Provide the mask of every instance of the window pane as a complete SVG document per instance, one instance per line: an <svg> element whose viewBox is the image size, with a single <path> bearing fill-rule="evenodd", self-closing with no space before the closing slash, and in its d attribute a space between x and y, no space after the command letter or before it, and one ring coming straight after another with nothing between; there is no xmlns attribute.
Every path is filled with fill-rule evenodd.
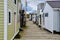
<svg viewBox="0 0 60 40"><path fill-rule="evenodd" d="M16 0L14 0L15 5L16 4Z"/></svg>
<svg viewBox="0 0 60 40"><path fill-rule="evenodd" d="M9 11L9 23L11 23L11 13Z"/></svg>
<svg viewBox="0 0 60 40"><path fill-rule="evenodd" d="M45 13L45 17L48 17L48 13Z"/></svg>

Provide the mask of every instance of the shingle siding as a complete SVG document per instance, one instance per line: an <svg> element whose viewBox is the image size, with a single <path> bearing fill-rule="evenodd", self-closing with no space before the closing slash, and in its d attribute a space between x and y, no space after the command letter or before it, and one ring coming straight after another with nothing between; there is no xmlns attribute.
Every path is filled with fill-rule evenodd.
<svg viewBox="0 0 60 40"><path fill-rule="evenodd" d="M4 38L4 0L0 0L0 40L3 40Z"/></svg>
<svg viewBox="0 0 60 40"><path fill-rule="evenodd" d="M47 1L48 4L53 8L60 8L60 1Z"/></svg>

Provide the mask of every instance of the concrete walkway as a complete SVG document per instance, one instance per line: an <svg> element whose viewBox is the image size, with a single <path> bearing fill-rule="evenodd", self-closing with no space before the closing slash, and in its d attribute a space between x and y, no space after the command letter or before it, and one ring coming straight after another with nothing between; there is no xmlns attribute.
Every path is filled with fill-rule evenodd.
<svg viewBox="0 0 60 40"><path fill-rule="evenodd" d="M37 25L33 24L33 22L29 21L27 21L27 29L24 30L23 35L21 39L14 39L17 40L60 40L60 35L56 34L49 33L48 31L40 29Z"/></svg>

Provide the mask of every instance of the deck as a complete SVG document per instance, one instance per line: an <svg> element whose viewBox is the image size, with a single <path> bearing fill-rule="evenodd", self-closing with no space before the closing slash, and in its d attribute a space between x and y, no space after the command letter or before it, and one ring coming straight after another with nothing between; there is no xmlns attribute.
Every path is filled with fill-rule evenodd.
<svg viewBox="0 0 60 40"><path fill-rule="evenodd" d="M53 34L43 29L40 29L37 25L33 24L33 22L27 20L27 28L25 28L23 32L19 34L23 36L19 39L13 39L16 40L60 40L60 35L58 34Z"/></svg>

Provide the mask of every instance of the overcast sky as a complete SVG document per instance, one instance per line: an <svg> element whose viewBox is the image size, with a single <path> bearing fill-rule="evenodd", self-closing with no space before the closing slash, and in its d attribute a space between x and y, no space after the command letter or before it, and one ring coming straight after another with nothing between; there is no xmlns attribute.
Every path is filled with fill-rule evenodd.
<svg viewBox="0 0 60 40"><path fill-rule="evenodd" d="M37 6L39 3L41 3L41 2L45 2L46 0L26 0L27 1L27 5L29 10L30 9L30 12L33 9L33 10L37 10ZM21 0L22 1L22 3L25 6L25 0ZM48 1L60 1L60 0L48 0ZM31 8L31 9L30 8Z"/></svg>
<svg viewBox="0 0 60 40"><path fill-rule="evenodd" d="M27 2L27 5L31 7L33 7L34 11L35 10L38 4L42 1L44 0L26 0ZM23 0L22 1L22 5L23 3L25 7L25 0Z"/></svg>

